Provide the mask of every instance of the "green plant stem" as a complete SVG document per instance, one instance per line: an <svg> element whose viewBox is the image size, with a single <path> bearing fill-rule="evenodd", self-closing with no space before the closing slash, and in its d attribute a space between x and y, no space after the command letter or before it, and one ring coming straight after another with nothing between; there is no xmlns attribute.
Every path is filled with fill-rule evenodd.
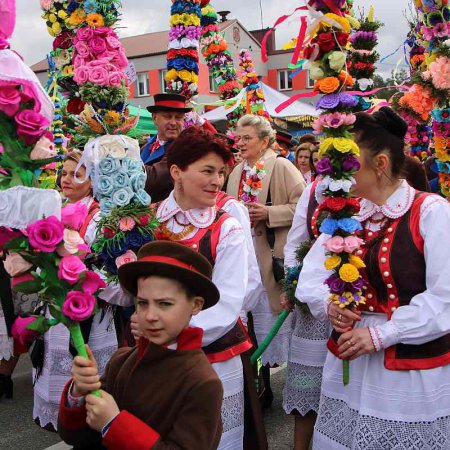
<svg viewBox="0 0 450 450"><path fill-rule="evenodd" d="M69 327L69 329L73 344L77 350L77 354L89 360L89 357L85 345L84 339L82 335L80 325L76 324ZM98 397L101 397L99 390L95 390L90 393Z"/></svg>
<svg viewBox="0 0 450 450"><path fill-rule="evenodd" d="M345 386L349 384L350 370L350 361L348 360L343 360L343 382L344 386Z"/></svg>
<svg viewBox="0 0 450 450"><path fill-rule="evenodd" d="M251 356L249 361L253 364L255 364L260 356L261 356L270 344L276 335L289 314L289 310L283 310L279 315L275 323L261 344Z"/></svg>

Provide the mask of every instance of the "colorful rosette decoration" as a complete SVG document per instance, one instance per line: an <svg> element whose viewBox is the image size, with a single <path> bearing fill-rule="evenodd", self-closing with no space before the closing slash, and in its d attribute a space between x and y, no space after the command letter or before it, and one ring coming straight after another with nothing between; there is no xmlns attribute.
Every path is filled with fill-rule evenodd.
<svg viewBox="0 0 450 450"><path fill-rule="evenodd" d="M201 11L200 0L172 0L169 36L169 41L167 57L167 71L166 75L167 87L168 92L181 94L185 96L188 100L198 94L199 56L199 43L201 31Z"/></svg>
<svg viewBox="0 0 450 450"><path fill-rule="evenodd" d="M439 167L439 179L442 195L450 196L450 142L448 142L448 130L446 116L450 105L449 101L450 95L450 48L448 44L450 37L450 11L447 0L414 0L419 16L420 30L417 34L419 41L425 49L425 62L421 67L424 71L418 71L411 77L413 84L409 90L403 94L397 96L394 100L395 105L402 113L403 118L406 117L409 128L414 133L414 127L432 120L432 132L438 134L434 136L434 146L436 155L440 162Z"/></svg>
<svg viewBox="0 0 450 450"><path fill-rule="evenodd" d="M262 188L262 180L266 174L263 161L259 161L251 168L247 166L244 168L245 176L244 185L243 183L242 191L239 196L239 200L244 203L257 202L258 200L258 196Z"/></svg>
<svg viewBox="0 0 450 450"><path fill-rule="evenodd" d="M137 141L126 136L120 136L106 135L90 140L85 147L79 166L84 165L94 181L94 195L100 204L101 218L98 224L97 240L93 245L93 250L102 262L102 268L106 273L109 281L117 281L117 269L124 263L137 258L135 253L144 244L154 239L153 231L158 222L150 212L150 197L145 190L146 175L140 156L140 148Z"/></svg>
<svg viewBox="0 0 450 450"><path fill-rule="evenodd" d="M353 78L346 70L347 55L345 50L350 38L351 21L348 15L348 6L345 1L333 0L331 1L313 1L309 3L312 9L309 27L309 43L304 50L304 57L309 59L310 76L316 80L314 90L323 95L317 102L317 108L323 110L314 125L315 132L324 133L324 139L320 145L317 172L322 176L317 186L317 194L323 198L319 210L326 215L320 226L320 232L331 236L324 244L327 250L326 269L334 272L325 281L329 288L331 295L329 301L336 304L341 308L354 308L365 301L362 290L364 283L359 270L364 267L363 261L354 253L363 242L355 235L361 229L361 225L355 217L359 210L359 202L353 198L350 192L355 182L353 176L360 166L358 158L359 150L351 132L352 125L355 121L353 110L358 104L358 99L347 93L345 89L353 87ZM349 383L349 361L344 361L343 380L344 384Z"/></svg>
<svg viewBox="0 0 450 450"><path fill-rule="evenodd" d="M371 7L368 16L360 20L358 30L353 33L350 38L351 47L348 64L347 65L348 71L355 81L354 88L359 91L367 91L373 84L373 77L376 67L375 65L379 58L379 54L374 49L378 43L377 30L383 25L374 19L374 14L373 7ZM371 105L370 100L361 96L359 100L361 110L367 110Z"/></svg>
<svg viewBox="0 0 450 450"><path fill-rule="evenodd" d="M209 2L209 0L204 0L202 3L202 14L201 23L202 27L201 36L201 49L210 71L217 85L218 92L220 100L228 100L237 96L242 91L242 84L237 75L232 57L228 49L228 44L223 34L219 32L218 21L218 17L213 6ZM236 117L233 117L233 112L228 115L228 127L234 127Z"/></svg>

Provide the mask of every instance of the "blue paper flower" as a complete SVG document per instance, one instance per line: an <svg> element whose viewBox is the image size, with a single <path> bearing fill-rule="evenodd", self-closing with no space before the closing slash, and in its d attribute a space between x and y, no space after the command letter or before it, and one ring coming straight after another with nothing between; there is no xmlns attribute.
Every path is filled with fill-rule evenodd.
<svg viewBox="0 0 450 450"><path fill-rule="evenodd" d="M102 198L104 199L100 199L100 210L102 214L110 214L111 211L114 207L115 206L113 202L108 198Z"/></svg>
<svg viewBox="0 0 450 450"><path fill-rule="evenodd" d="M126 241L128 247L139 247L144 244L144 239L140 232L136 230L137 231L132 231L128 233L127 232Z"/></svg>
<svg viewBox="0 0 450 450"><path fill-rule="evenodd" d="M338 221L329 217L324 219L322 223L320 228L320 232L325 234L332 235L333 235L338 228Z"/></svg>
<svg viewBox="0 0 450 450"><path fill-rule="evenodd" d="M134 194L130 187L125 187L115 191L113 195L111 200L115 206L119 207L129 205L130 201Z"/></svg>
<svg viewBox="0 0 450 450"><path fill-rule="evenodd" d="M89 14L94 13L97 11L97 7L95 2L92 0L85 0L83 4L83 8L86 13Z"/></svg>
<svg viewBox="0 0 450 450"><path fill-rule="evenodd" d="M99 166L100 173L104 175L108 175L112 174L118 170L118 165L116 161L113 157L109 156L106 157L100 161Z"/></svg>
<svg viewBox="0 0 450 450"><path fill-rule="evenodd" d="M114 189L114 183L112 178L108 175L100 175L98 181L97 192L103 196L109 196L113 193Z"/></svg>
<svg viewBox="0 0 450 450"><path fill-rule="evenodd" d="M150 205L151 201L151 198L149 194L144 190L140 190L136 192L135 195L134 199L139 203L145 206L148 205Z"/></svg>
<svg viewBox="0 0 450 450"><path fill-rule="evenodd" d="M360 222L358 220L351 218L344 218L338 220L337 224L340 229L347 233L352 233L354 232L362 229Z"/></svg>
<svg viewBox="0 0 450 450"><path fill-rule="evenodd" d="M122 168L130 177L135 173L142 172L142 164L141 162L134 159L128 158L130 157L125 157L122 161Z"/></svg>
<svg viewBox="0 0 450 450"><path fill-rule="evenodd" d="M145 188L146 179L146 175L143 173L138 173L131 176L131 184L132 188L135 193Z"/></svg>
<svg viewBox="0 0 450 450"><path fill-rule="evenodd" d="M130 178L127 173L123 170L119 169L113 176L114 187L118 189L124 188L129 186L131 185Z"/></svg>

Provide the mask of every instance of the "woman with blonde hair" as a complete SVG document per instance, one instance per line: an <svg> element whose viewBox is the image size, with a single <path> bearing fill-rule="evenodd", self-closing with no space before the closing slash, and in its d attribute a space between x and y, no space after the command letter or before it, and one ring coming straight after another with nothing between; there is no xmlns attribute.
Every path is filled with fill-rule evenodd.
<svg viewBox="0 0 450 450"><path fill-rule="evenodd" d="M227 193L242 201L248 209L252 226L254 243L262 279L260 301L252 312L256 337L260 343L268 333L281 309L279 298L281 291L279 280L284 277L283 250L292 221L296 205L305 185L301 176L292 163L282 157L278 157L272 148L276 134L266 118L254 115L245 115L238 121L237 128L236 142L244 161L235 167L228 180ZM263 364L274 365L283 364L287 359L291 322L290 316L262 357ZM253 182L254 187L248 192L247 186ZM265 381L269 382L268 371L266 371Z"/></svg>

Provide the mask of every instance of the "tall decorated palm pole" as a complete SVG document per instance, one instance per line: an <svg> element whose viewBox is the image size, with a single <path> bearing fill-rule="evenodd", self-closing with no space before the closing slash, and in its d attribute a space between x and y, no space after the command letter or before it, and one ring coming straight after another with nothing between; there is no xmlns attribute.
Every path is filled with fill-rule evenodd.
<svg viewBox="0 0 450 450"><path fill-rule="evenodd" d="M359 209L359 203L351 194L351 189L355 182L353 176L360 166L358 158L359 150L351 130L355 117L353 112L359 101L346 90L353 87L353 79L346 69L348 55L345 49L349 43L352 19L349 15L351 5L344 0L310 0L309 5L309 20L306 36L308 43L303 50L303 58L307 59L311 76L315 81L314 91L322 95L315 106L322 111L314 125L315 130L324 134L324 139L320 145L319 152L320 160L316 169L321 177L316 191L321 199L320 210L325 217L320 225L320 232L330 236L324 244L327 250L326 269L333 272L324 282L328 285L331 294L328 302L336 304L341 308L355 308L365 301L362 290L364 283L359 270L364 267L363 261L355 254L362 242L355 234L362 228L355 216ZM343 383L349 384L349 361L343 361Z"/></svg>
<svg viewBox="0 0 450 450"><path fill-rule="evenodd" d="M413 85L406 93L397 96L394 100L396 107L402 111L403 118L407 117L408 125L412 127L432 119L432 128L435 153L438 159L439 180L441 193L445 196L450 196L450 143L448 137L450 133L450 48L449 44L450 36L450 22L448 0L431 0L427 1L415 0L415 4L418 12L420 25L420 33L423 37L423 45L425 49L425 66L423 71L416 72L412 78Z"/></svg>

